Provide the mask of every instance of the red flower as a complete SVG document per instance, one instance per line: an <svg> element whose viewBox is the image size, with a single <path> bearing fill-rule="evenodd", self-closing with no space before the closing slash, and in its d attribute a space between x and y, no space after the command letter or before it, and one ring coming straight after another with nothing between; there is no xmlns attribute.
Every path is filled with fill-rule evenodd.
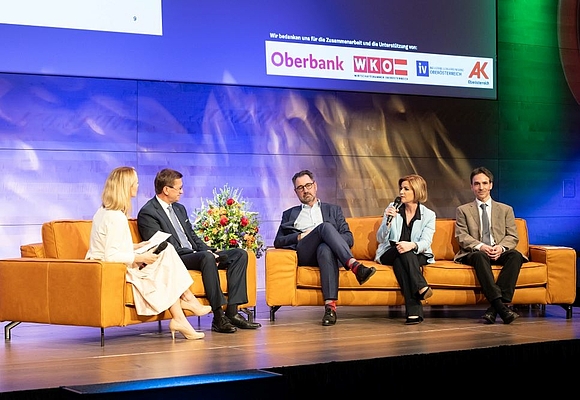
<svg viewBox="0 0 580 400"><path fill-rule="evenodd" d="M241 220L240 221L241 226L245 227L246 226L248 225L249 221L247 217L246 216L242 216Z"/></svg>
<svg viewBox="0 0 580 400"><path fill-rule="evenodd" d="M224 226L228 224L228 218L226 216L222 216L220 219L220 225Z"/></svg>
<svg viewBox="0 0 580 400"><path fill-rule="evenodd" d="M236 201L232 198L228 198L226 202L227 205L230 206L234 204L235 202Z"/></svg>
<svg viewBox="0 0 580 400"><path fill-rule="evenodd" d="M230 239L229 242L230 246L236 247L238 244L237 240L235 239Z"/></svg>

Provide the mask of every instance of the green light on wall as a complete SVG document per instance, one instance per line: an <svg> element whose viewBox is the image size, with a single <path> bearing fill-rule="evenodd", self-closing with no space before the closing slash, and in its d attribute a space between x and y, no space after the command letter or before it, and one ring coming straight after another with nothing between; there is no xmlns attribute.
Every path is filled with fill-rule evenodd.
<svg viewBox="0 0 580 400"><path fill-rule="evenodd" d="M565 125L565 107L574 101L563 72L558 38L559 4L552 0L517 0L507 1L499 0L498 5L498 95L500 118L500 158L519 157L525 158L554 159L553 155L565 150L566 143L557 136Z"/></svg>

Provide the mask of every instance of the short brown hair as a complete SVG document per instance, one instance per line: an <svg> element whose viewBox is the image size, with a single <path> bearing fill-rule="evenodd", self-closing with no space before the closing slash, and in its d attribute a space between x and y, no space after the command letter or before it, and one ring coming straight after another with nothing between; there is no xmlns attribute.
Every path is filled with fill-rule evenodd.
<svg viewBox="0 0 580 400"><path fill-rule="evenodd" d="M296 179L297 179L302 176L306 175L310 177L313 182L315 181L314 178L314 176L312 172L308 170L304 170L297 172L292 178L292 183L295 184Z"/></svg>
<svg viewBox="0 0 580 400"><path fill-rule="evenodd" d="M154 185L156 194L161 194L165 186L172 186L175 180L183 178L183 174L178 171L169 168L165 168L157 173L154 181Z"/></svg>
<svg viewBox="0 0 580 400"><path fill-rule="evenodd" d="M494 179L494 177L491 171L485 167L478 167L474 169L473 169L470 175L470 184L473 184L473 180L474 176L481 174L483 174L488 177L490 182L493 183Z"/></svg>

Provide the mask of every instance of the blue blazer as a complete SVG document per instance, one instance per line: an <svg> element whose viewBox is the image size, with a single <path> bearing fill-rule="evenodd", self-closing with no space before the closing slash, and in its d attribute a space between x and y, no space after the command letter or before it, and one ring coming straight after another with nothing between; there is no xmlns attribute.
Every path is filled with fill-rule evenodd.
<svg viewBox="0 0 580 400"><path fill-rule="evenodd" d="M419 211L422 219L414 221L411 233L411 242L417 243L418 247L414 252L417 254L424 253L428 259L428 263L435 263L431 246L436 224L436 216L435 212L419 203ZM380 263L379 259L385 252L391 248L390 241L399 242L403 224L403 217L398 213L393 219L390 226L387 226L387 217L384 217L376 235L379 245L376 254L375 261Z"/></svg>

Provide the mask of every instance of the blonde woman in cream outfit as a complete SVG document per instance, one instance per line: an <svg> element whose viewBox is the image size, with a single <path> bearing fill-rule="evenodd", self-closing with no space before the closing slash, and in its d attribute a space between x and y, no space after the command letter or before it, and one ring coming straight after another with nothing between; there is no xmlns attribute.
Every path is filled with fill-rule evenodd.
<svg viewBox="0 0 580 400"><path fill-rule="evenodd" d="M86 258L125 263L127 267L126 280L132 284L135 307L138 315L156 315L168 309L172 316L169 326L173 339L175 339L175 331L181 332L186 339L202 339L205 333L195 331L184 314L183 309L191 310L195 315L204 315L211 311L211 307L202 305L189 289L193 282L192 278L172 245L168 243L167 247L159 254L154 254L154 248L140 255L134 252L149 242L133 243L128 221L132 209L131 200L137 195L138 185L138 177L135 168L126 166L114 169L107 178L102 194L102 204L93 217L89 248Z"/></svg>

